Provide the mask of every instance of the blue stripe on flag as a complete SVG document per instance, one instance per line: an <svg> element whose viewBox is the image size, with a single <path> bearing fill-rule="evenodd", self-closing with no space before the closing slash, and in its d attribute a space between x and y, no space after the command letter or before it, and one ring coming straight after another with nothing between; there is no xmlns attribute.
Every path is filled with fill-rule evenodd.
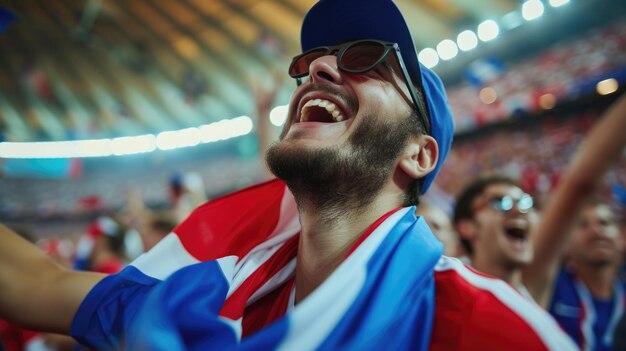
<svg viewBox="0 0 626 351"><path fill-rule="evenodd" d="M319 348L323 350L343 349L356 350L428 350L434 317L434 275L433 270L443 251L443 245L435 239L423 218L416 219L412 208L392 229L368 263L366 281L360 293L339 324Z"/></svg>
<svg viewBox="0 0 626 351"><path fill-rule="evenodd" d="M80 342L100 350L115 350L120 349L120 339L124 338L127 329L154 285L160 281L144 274L133 266L129 266L117 274L106 277L93 288L81 304L74 318L70 334ZM124 308L119 307L123 302Z"/></svg>
<svg viewBox="0 0 626 351"><path fill-rule="evenodd" d="M223 350L237 343L238 337L232 327L218 317L229 288L227 281L217 261L208 261L186 267L179 270L166 280L156 286L148 296L129 332L127 350L165 350L169 351L184 350Z"/></svg>

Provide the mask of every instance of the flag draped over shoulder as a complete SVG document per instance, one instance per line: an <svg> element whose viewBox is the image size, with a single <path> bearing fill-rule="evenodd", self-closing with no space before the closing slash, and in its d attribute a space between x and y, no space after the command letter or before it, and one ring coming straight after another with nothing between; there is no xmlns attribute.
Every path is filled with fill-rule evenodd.
<svg viewBox="0 0 626 351"><path fill-rule="evenodd" d="M282 181L274 180L214 200L196 209L191 216L149 252L140 257L122 272L104 279L89 294L80 307L73 322L72 335L82 342L102 350L125 348L131 350L174 350L277 349L288 350L327 349L395 349L427 350L429 346L434 314L434 268L441 256L442 246L431 233L423 219L414 217L414 208L405 208L389 213L371 226L341 265L308 297L295 306L293 285L300 226L294 199Z"/></svg>

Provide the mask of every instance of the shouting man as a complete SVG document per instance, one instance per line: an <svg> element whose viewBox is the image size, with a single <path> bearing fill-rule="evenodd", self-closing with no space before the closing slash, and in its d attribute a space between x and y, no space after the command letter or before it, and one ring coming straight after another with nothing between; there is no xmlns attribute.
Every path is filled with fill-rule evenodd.
<svg viewBox="0 0 626 351"><path fill-rule="evenodd" d="M398 8L389 0L321 0L305 16L301 34L303 53L294 58L288 71L298 84L291 101L288 120L279 141L267 153L267 163L278 179L254 186L201 205L165 239L119 274L108 276L62 271L5 230L0 237L0 312L15 321L34 327L70 333L80 341L98 349L160 350L261 349L309 350L324 349L498 350L516 348L521 350L574 349L573 344L546 313L502 281L475 274L456 260L442 256L442 247L423 220L414 215L419 195L429 188L449 149L453 134L453 121L442 84L433 72L421 66L408 28Z"/></svg>

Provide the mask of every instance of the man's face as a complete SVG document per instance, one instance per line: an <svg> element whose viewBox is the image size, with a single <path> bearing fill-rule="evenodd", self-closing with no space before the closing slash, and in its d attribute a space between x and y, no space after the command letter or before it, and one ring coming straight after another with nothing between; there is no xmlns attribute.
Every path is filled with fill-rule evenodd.
<svg viewBox="0 0 626 351"><path fill-rule="evenodd" d="M519 208L518 200L525 194L519 187L507 184L492 184L486 188L482 195L476 198L473 204L476 235L472 243L474 254L486 257L488 262L512 268L530 263L533 257L531 230L536 218L533 210L522 212ZM515 204L512 209L505 211L499 210L490 204L508 195Z"/></svg>
<svg viewBox="0 0 626 351"><path fill-rule="evenodd" d="M589 265L605 265L609 264L614 265L619 264L624 250L624 241L614 214L609 206L602 204L588 206L584 208L576 224L574 236L570 248L571 258L577 263Z"/></svg>
<svg viewBox="0 0 626 351"><path fill-rule="evenodd" d="M338 69L336 56L321 56L312 62L309 69L310 79L297 88L292 98L288 120L279 143L271 147L267 155L268 164L275 175L285 181L293 191L303 191L311 195L333 197L317 199L323 204L337 199L333 195L342 197L346 201L367 202L380 190L387 179L409 137L417 133L417 125L413 118L408 91L402 78L391 72L387 66L382 64L364 74L349 74Z"/></svg>

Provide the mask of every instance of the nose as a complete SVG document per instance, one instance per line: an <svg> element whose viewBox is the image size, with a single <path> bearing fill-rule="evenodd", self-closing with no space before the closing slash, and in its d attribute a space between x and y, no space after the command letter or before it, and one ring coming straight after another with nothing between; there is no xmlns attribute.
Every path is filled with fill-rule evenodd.
<svg viewBox="0 0 626 351"><path fill-rule="evenodd" d="M505 214L508 216L515 217L519 217L523 218L529 216L529 214L532 210L533 209L527 210L521 210L519 205L519 201L515 200L514 199L511 210L505 211Z"/></svg>
<svg viewBox="0 0 626 351"><path fill-rule="evenodd" d="M333 55L327 55L318 58L311 63L309 68L310 80L316 83L329 83L340 84L343 82L341 73L338 67L337 57Z"/></svg>
<svg viewBox="0 0 626 351"><path fill-rule="evenodd" d="M512 209L515 213L526 214L529 212L528 210L524 211L520 209L519 201L514 201L513 207Z"/></svg>

